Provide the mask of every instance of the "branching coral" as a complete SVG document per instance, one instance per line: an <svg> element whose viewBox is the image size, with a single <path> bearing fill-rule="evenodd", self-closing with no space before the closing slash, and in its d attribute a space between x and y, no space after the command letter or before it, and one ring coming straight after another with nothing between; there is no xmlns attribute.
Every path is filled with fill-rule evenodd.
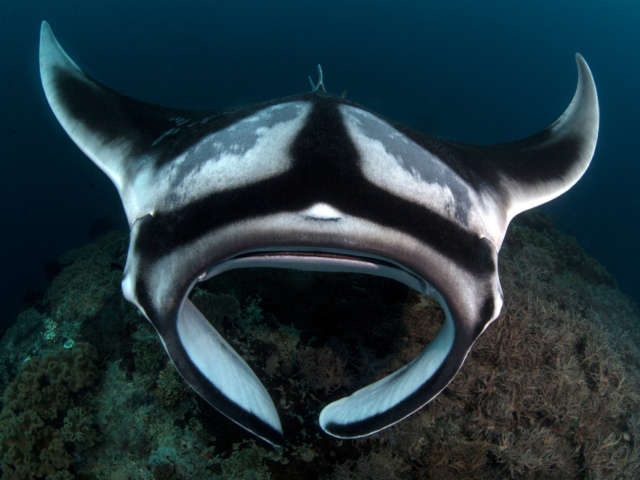
<svg viewBox="0 0 640 480"><path fill-rule="evenodd" d="M316 390L322 390L327 394L351 383L351 379L346 370L344 360L333 352L332 348L327 347L316 349L309 347L301 347L297 353L297 357L304 384L309 387Z"/></svg>
<svg viewBox="0 0 640 480"><path fill-rule="evenodd" d="M458 443L436 443L424 449L422 454L415 462L415 477L420 480L444 479L472 479L481 478L487 462L487 452L485 442L477 441L466 441Z"/></svg>
<svg viewBox="0 0 640 480"><path fill-rule="evenodd" d="M389 452L382 452L384 453L364 455L356 461L349 460L343 464L335 467L334 478L337 480L400 480L408 470L408 466L404 464L400 457Z"/></svg>
<svg viewBox="0 0 640 480"><path fill-rule="evenodd" d="M530 429L523 429L503 435L500 439L498 445L491 445L490 449L496 456L498 462L506 464L507 471L513 476L519 475L532 474L561 477L573 478L577 472L577 464L572 460L573 453L567 444L559 437L554 435L543 427L537 427Z"/></svg>

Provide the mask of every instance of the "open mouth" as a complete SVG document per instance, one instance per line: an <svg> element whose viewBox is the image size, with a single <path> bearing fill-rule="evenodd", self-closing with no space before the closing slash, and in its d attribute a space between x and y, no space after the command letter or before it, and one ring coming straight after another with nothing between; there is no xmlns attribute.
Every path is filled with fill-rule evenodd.
<svg viewBox="0 0 640 480"><path fill-rule="evenodd" d="M445 321L442 329L418 357L392 374L365 387L346 397L332 403L323 409L319 421L324 431L338 437L353 438L377 431L409 415L422 406L425 389L441 391L448 382L449 373L443 363L452 350L455 333L452 318L440 293L426 281L405 267L388 259L360 252L292 247L257 250L242 253L211 268L196 281L203 281L230 270L261 267L321 272L340 272L366 274L395 280L419 292L435 298L445 310ZM275 408L264 386L247 364L209 323L190 301L185 300L181 308L177 325L177 331L181 347L186 355L183 362L176 355L174 362L190 384L200 386L199 393L211 400L212 405L222 411L233 411L229 417L266 440L277 443L282 428ZM461 352L462 356L455 364L456 371L467 353ZM196 367L188 373L190 364Z"/></svg>
<svg viewBox="0 0 640 480"><path fill-rule="evenodd" d="M435 302L410 290L399 282L378 276L354 273L312 272L295 269L253 268L236 268L202 284L201 289L190 299L241 357L245 359L274 400L289 439L296 435L298 423L293 426L288 419L292 402L299 402L297 411L305 420L306 427L317 425L317 405L308 399L317 398L322 406L356 391L380 379L382 372L391 372L414 359L433 339L444 322L444 312ZM230 296L238 307L232 317L221 318L211 303L228 301ZM288 402L283 409L281 401Z"/></svg>
<svg viewBox="0 0 640 480"><path fill-rule="evenodd" d="M259 250L247 252L231 258L209 269L198 281L204 281L232 269L261 267L274 268L288 268L308 271L362 273L396 280L421 293L433 294L434 289L423 279L403 266L385 258L365 253L340 250L309 249L298 247Z"/></svg>

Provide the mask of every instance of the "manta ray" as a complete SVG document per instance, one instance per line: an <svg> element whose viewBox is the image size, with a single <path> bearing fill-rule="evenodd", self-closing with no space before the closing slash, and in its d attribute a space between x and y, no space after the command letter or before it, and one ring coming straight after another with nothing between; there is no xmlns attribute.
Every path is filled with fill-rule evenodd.
<svg viewBox="0 0 640 480"><path fill-rule="evenodd" d="M417 358L391 375L327 405L320 413L319 425L327 434L344 439L366 436L397 423L426 405L447 387L462 366L475 341L498 316L504 301L498 274L498 254L510 221L519 213L549 201L571 188L585 172L593 157L599 129L599 108L595 85L587 62L577 53L578 85L571 103L559 119L544 131L520 141L486 146L459 143L417 132L326 90L321 68L308 93L219 111L196 111L162 107L133 99L108 88L81 70L61 48L46 21L42 23L39 55L41 78L47 100L60 124L80 149L112 180L120 196L130 228L130 244L122 282L123 295L153 324L171 361L187 383L213 407L246 430L275 445L283 444L283 432L276 407L259 378L187 297L196 284L229 270L254 267L288 268L315 271L364 273L394 279L438 301L446 317L439 333Z"/></svg>

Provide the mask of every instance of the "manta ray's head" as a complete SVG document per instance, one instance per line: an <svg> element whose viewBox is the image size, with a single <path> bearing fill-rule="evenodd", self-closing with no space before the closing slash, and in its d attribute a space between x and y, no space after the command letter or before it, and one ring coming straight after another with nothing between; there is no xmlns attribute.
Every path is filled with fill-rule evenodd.
<svg viewBox="0 0 640 480"><path fill-rule="evenodd" d="M509 222L518 213L554 198L573 186L588 167L595 149L599 118L596 90L587 63L577 54L579 77L577 92L565 113L551 127L525 140L494 146L467 145L423 135L325 91L321 70L312 92L225 111L187 111L154 106L120 95L82 72L60 47L46 22L42 24L40 52L41 77L47 98L61 125L84 152L114 181L121 198L132 230L122 292L155 327L172 362L193 389L228 418L268 441L279 445L283 437L278 413L266 390L251 369L187 298L195 284L231 269L254 267L292 268L312 271L359 272L394 279L438 300L446 316L439 334L415 360L391 375L325 407L320 416L320 426L331 435L344 438L362 437L394 424L428 403L452 381L479 335L498 315L503 304L496 259Z"/></svg>

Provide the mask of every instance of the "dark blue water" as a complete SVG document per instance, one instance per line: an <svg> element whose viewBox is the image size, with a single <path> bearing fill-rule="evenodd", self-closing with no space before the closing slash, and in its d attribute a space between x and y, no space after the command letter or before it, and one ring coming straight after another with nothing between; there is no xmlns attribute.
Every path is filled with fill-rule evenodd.
<svg viewBox="0 0 640 480"><path fill-rule="evenodd" d="M25 288L45 286L45 262L55 260L62 252L89 241L89 227L101 217L124 224L125 218L114 186L69 140L48 107L38 79L38 48L40 21L47 19L63 47L83 69L109 86L138 99L174 107L210 109L263 100L307 91L317 63L322 63L327 89L338 94L347 89L349 98L395 120L447 138L474 143L497 143L526 137L550 125L571 101L577 79L574 52L582 53L593 71L600 97L601 131L595 158L587 173L573 189L544 208L563 230L575 234L583 247L617 277L621 289L639 299L640 203L637 186L640 170L637 149L640 70L640 4L632 1L467 1L445 2L405 1L273 1L193 2L94 0L88 2L31 0L27 2L2 2L0 38L0 143L2 147L0 183L0 323L14 319Z"/></svg>

